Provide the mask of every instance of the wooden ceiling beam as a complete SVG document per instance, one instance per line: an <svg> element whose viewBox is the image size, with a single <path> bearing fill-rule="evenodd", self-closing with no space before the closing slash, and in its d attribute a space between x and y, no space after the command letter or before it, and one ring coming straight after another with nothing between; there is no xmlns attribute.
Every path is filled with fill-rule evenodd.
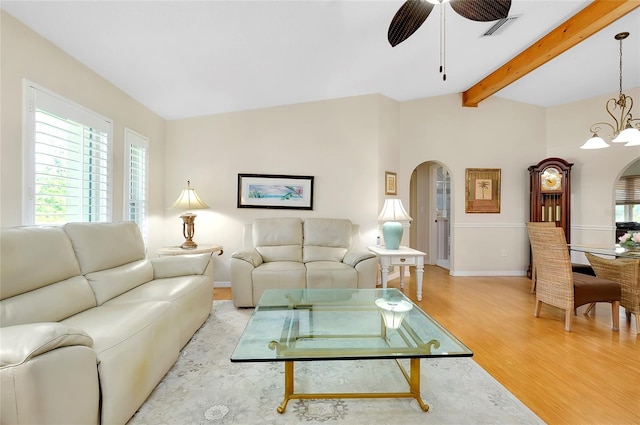
<svg viewBox="0 0 640 425"><path fill-rule="evenodd" d="M470 88L462 93L462 105L468 107L475 107L481 102L515 81L571 48L579 43L640 6L640 0L595 0L582 10L556 28L498 69Z"/></svg>

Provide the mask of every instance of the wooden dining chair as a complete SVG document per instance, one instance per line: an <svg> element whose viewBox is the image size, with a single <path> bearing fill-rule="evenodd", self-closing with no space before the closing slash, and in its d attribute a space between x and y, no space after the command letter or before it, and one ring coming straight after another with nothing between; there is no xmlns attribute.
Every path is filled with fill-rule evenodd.
<svg viewBox="0 0 640 425"><path fill-rule="evenodd" d="M640 260L621 258L613 259L603 258L587 252L585 255L598 277L604 278L618 282L621 286L621 298L620 305L625 309L626 317L631 329L631 314L635 319L635 333L640 334L640 294Z"/></svg>
<svg viewBox="0 0 640 425"><path fill-rule="evenodd" d="M615 331L619 330L619 310L621 295L621 287L619 283L611 280L589 275L573 272L565 236L562 228L537 226L527 223L527 229L536 263L536 301L534 316L539 318L542 304L543 303L565 310L565 331L571 331L573 314L577 307L594 302L610 302L612 306L612 329Z"/></svg>

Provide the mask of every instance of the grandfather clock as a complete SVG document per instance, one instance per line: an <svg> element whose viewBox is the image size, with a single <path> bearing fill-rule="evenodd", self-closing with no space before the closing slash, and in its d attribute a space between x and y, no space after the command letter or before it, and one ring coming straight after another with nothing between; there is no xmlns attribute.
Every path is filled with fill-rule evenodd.
<svg viewBox="0 0 640 425"><path fill-rule="evenodd" d="M528 168L530 175L530 222L553 222L564 230L567 243L570 243L570 173L573 163L569 163L562 158L547 158ZM531 266L528 272L529 277L531 272Z"/></svg>

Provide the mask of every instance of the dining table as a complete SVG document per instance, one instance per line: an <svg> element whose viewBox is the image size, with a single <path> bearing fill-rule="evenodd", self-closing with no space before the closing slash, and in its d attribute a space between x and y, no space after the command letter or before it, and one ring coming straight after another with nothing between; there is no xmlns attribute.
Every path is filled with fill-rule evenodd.
<svg viewBox="0 0 640 425"><path fill-rule="evenodd" d="M640 259L640 247L630 247L618 244L605 245L601 244L568 244L568 248L572 251L613 257L618 258L627 258Z"/></svg>

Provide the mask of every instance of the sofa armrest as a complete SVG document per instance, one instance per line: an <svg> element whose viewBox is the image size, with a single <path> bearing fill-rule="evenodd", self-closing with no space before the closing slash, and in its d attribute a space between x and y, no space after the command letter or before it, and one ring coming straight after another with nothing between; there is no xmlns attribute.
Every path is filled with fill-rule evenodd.
<svg viewBox="0 0 640 425"><path fill-rule="evenodd" d="M263 263L263 258L257 250L253 249L243 249L238 251L237 251L232 254L232 258L242 260L247 262L251 264L254 268L258 266Z"/></svg>
<svg viewBox="0 0 640 425"><path fill-rule="evenodd" d="M55 322L46 322L13 326L0 328L0 367L4 367L23 363L33 358L58 348L77 345L90 347L94 345L91 337L81 329Z"/></svg>
<svg viewBox="0 0 640 425"><path fill-rule="evenodd" d="M191 275L204 275L211 260L210 254L193 254L191 255L170 256L151 259L154 275L154 279L168 278Z"/></svg>
<svg viewBox="0 0 640 425"><path fill-rule="evenodd" d="M355 268L357 264L367 259L374 258L375 254L369 251L363 250L349 250L345 255L343 259L343 263L347 264Z"/></svg>
<svg viewBox="0 0 640 425"><path fill-rule="evenodd" d="M13 326L0 329L0 424L76 424L99 425L99 409L100 395L98 373L98 360L92 347L93 341L83 330L60 323L48 322Z"/></svg>

